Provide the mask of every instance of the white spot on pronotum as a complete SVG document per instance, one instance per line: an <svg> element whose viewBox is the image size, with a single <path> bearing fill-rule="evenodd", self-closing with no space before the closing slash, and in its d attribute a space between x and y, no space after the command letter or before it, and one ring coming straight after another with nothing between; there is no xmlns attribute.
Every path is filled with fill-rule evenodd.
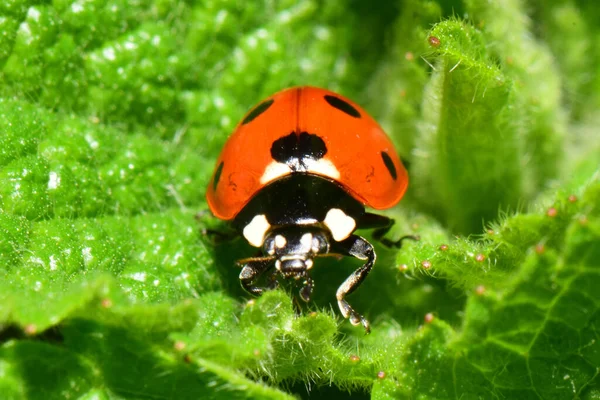
<svg viewBox="0 0 600 400"><path fill-rule="evenodd" d="M48 190L55 190L60 184L61 180L59 175L55 172L50 172L49 175L48 185L47 186Z"/></svg>
<svg viewBox="0 0 600 400"><path fill-rule="evenodd" d="M308 159L303 161L308 165L307 171L323 176L326 176L335 179L340 179L340 174L336 167L331 161L327 159L322 158L316 161Z"/></svg>
<svg viewBox="0 0 600 400"><path fill-rule="evenodd" d="M354 230L356 226L355 220L347 215L341 210L336 208L332 208L327 214L324 221L325 224L329 229L335 241L340 241L346 239Z"/></svg>
<svg viewBox="0 0 600 400"><path fill-rule="evenodd" d="M244 236L250 244L256 247L260 247L262 244L266 233L270 226L264 214L262 214L254 217L250 223L244 227L243 232Z"/></svg>
<svg viewBox="0 0 600 400"><path fill-rule="evenodd" d="M276 235L275 239L275 246L278 248L282 248L286 246L287 242L286 238L284 236L280 235Z"/></svg>
<svg viewBox="0 0 600 400"><path fill-rule="evenodd" d="M313 235L310 233L306 233L301 237L300 242L302 246L303 252L307 252L306 253L310 252L310 250L312 246Z"/></svg>
<svg viewBox="0 0 600 400"><path fill-rule="evenodd" d="M283 163L279 163L273 160L266 168L263 174L260 179L260 183L265 184L274 180L277 178L284 176L291 173L292 171L288 165Z"/></svg>

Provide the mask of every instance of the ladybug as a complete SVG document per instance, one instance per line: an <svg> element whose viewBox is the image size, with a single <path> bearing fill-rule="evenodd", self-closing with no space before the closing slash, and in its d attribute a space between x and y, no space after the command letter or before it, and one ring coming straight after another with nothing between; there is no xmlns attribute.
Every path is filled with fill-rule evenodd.
<svg viewBox="0 0 600 400"><path fill-rule="evenodd" d="M395 242L382 237L394 224L394 219L366 211L365 206L375 209L387 209L397 204L407 190L408 176L391 141L376 121L355 103L333 92L318 88L305 86L286 89L262 101L247 113L227 141L218 160L206 194L210 209L217 218L228 221L251 245L260 249L259 255L237 261L241 271L239 278L244 289L255 296L278 286L277 276L303 282L299 294L304 301L310 301L314 285L310 273L316 257L332 254L355 257L366 262L344 281L337 291L336 296L341 313L354 325L362 324L369 334L369 322L352 308L345 297L356 289L371 271L376 258L374 248L368 241L353 232L360 228L375 229L373 237L388 246L401 247L402 239L415 237L407 236ZM266 287L256 286L257 279L269 271Z"/></svg>

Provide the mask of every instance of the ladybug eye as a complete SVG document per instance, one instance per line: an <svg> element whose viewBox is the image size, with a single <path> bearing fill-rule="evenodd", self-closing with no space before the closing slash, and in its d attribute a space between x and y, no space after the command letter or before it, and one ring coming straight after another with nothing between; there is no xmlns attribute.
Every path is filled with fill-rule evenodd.
<svg viewBox="0 0 600 400"><path fill-rule="evenodd" d="M321 240L319 236L315 236L313 239L312 244L312 251L315 253L319 253L322 251L320 251L324 244Z"/></svg>

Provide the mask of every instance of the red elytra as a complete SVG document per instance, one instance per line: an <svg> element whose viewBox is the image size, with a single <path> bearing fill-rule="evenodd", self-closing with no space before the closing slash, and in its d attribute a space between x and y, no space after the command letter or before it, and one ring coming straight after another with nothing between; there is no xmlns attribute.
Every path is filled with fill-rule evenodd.
<svg viewBox="0 0 600 400"><path fill-rule="evenodd" d="M408 176L391 141L376 121L359 106L350 100L328 90L306 86L286 89L273 95L254 107L238 125L227 141L216 163L216 168L207 191L207 198L210 209L216 217L225 220L232 220L255 195L271 182L294 173L307 173L323 176L336 182L355 199L365 205L375 209L387 209L397 204L404 194L408 185ZM293 132L299 136L302 131L319 137L323 140L327 150L322 158L331 168L322 168L312 171L297 172L273 167L278 162L273 159L271 150L274 142Z"/></svg>

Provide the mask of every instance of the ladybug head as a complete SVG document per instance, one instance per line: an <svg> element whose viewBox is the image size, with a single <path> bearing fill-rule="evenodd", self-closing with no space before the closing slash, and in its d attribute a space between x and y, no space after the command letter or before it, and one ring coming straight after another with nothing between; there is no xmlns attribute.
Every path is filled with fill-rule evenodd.
<svg viewBox="0 0 600 400"><path fill-rule="evenodd" d="M329 238L325 231L314 227L290 226L272 230L263 241L263 251L268 254L276 258L275 265L276 269L286 278L300 279L307 275L307 271L311 269L313 265L313 258L318 255L327 253L329 250Z"/></svg>

